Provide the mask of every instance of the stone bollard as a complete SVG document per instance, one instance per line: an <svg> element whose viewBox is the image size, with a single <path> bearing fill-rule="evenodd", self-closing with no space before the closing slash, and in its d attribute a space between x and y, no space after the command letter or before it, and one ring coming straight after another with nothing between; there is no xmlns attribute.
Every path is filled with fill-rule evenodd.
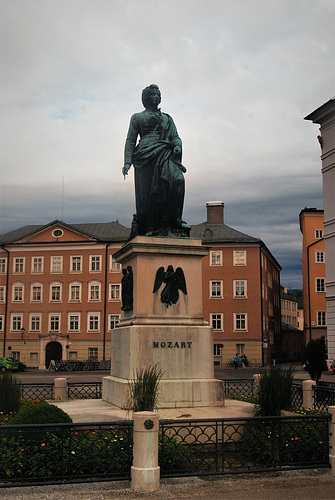
<svg viewBox="0 0 335 500"><path fill-rule="evenodd" d="M314 405L313 398L313 391L312 386L317 384L316 383L316 382L312 380L306 380L302 382L303 396L303 407L305 408L312 409Z"/></svg>
<svg viewBox="0 0 335 500"><path fill-rule="evenodd" d="M54 381L54 399L56 400L58 399L63 401L68 400L67 382L67 378L55 378Z"/></svg>
<svg viewBox="0 0 335 500"><path fill-rule="evenodd" d="M254 374L253 377L253 394L256 395L258 390L260 377L261 377L261 374Z"/></svg>
<svg viewBox="0 0 335 500"><path fill-rule="evenodd" d="M331 419L329 425L329 431L330 435L329 442L329 459L331 466L331 467L330 471L332 475L335 475L335 406L330 406L328 409L328 413L332 414L331 415Z"/></svg>
<svg viewBox="0 0 335 500"><path fill-rule="evenodd" d="M143 492L150 492L159 489L160 485L160 468L158 465L158 443L159 421L159 415L155 412L134 412L133 417L134 424L133 431L133 465L131 468L131 487L134 491Z"/></svg>

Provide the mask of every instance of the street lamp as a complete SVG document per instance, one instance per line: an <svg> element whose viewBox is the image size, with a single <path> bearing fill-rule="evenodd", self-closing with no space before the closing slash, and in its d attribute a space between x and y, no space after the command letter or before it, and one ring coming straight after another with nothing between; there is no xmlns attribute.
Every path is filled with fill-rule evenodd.
<svg viewBox="0 0 335 500"><path fill-rule="evenodd" d="M26 342L24 338L25 330L25 329L23 326L21 329L21 336L24 344L26 344Z"/></svg>

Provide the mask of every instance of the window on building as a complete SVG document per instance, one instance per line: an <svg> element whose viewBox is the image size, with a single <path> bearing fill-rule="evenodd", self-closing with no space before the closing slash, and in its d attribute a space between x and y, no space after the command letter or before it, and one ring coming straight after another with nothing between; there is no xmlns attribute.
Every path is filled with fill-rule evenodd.
<svg viewBox="0 0 335 500"><path fill-rule="evenodd" d="M0 315L0 331L3 332L4 328L4 316L2 315Z"/></svg>
<svg viewBox="0 0 335 500"><path fill-rule="evenodd" d="M4 303L5 301L5 286L0 286L0 303Z"/></svg>
<svg viewBox="0 0 335 500"><path fill-rule="evenodd" d="M317 326L325 326L327 325L326 320L326 311L317 311Z"/></svg>
<svg viewBox="0 0 335 500"><path fill-rule="evenodd" d="M269 272L268 274L268 287L271 288L272 288L273 285L273 281L272 276Z"/></svg>
<svg viewBox="0 0 335 500"><path fill-rule="evenodd" d="M12 292L13 290L12 301L15 302L23 302L24 290L24 286L21 284L13 284L13 287Z"/></svg>
<svg viewBox="0 0 335 500"><path fill-rule="evenodd" d="M119 301L121 296L121 285L119 284L110 284L110 300L113 301Z"/></svg>
<svg viewBox="0 0 335 500"><path fill-rule="evenodd" d="M20 274L24 273L24 269L25 259L24 257L16 257L18 258L14 258L14 273L16 274Z"/></svg>
<svg viewBox="0 0 335 500"><path fill-rule="evenodd" d="M247 281L245 280L235 280L233 281L234 293L234 297L241 297L243 298L247 296Z"/></svg>
<svg viewBox="0 0 335 500"><path fill-rule="evenodd" d="M234 331L246 331L247 329L247 314L245 313L234 313Z"/></svg>
<svg viewBox="0 0 335 500"><path fill-rule="evenodd" d="M221 354L221 349L222 344L220 344L214 343L214 356L220 356Z"/></svg>
<svg viewBox="0 0 335 500"><path fill-rule="evenodd" d="M31 314L30 317L30 331L33 332L40 332L41 330L41 315L39 314Z"/></svg>
<svg viewBox="0 0 335 500"><path fill-rule="evenodd" d="M31 301L34 302L41 302L42 300L42 285L36 284L32 284L31 289Z"/></svg>
<svg viewBox="0 0 335 500"><path fill-rule="evenodd" d="M18 361L20 361L20 352L18 351L11 351L10 356L12 358Z"/></svg>
<svg viewBox="0 0 335 500"><path fill-rule="evenodd" d="M209 285L210 283L210 298L222 298L223 296L222 294L223 284L222 280L210 280Z"/></svg>
<svg viewBox="0 0 335 500"><path fill-rule="evenodd" d="M325 263L325 252L323 251L316 251L315 254L315 262L318 263Z"/></svg>
<svg viewBox="0 0 335 500"><path fill-rule="evenodd" d="M20 331L22 328L22 314L12 314L11 319L11 331Z"/></svg>
<svg viewBox="0 0 335 500"><path fill-rule="evenodd" d="M43 273L43 257L32 257L32 273Z"/></svg>
<svg viewBox="0 0 335 500"><path fill-rule="evenodd" d="M97 313L89 313L88 316L88 330L91 332L97 332L99 331L100 315Z"/></svg>
<svg viewBox="0 0 335 500"><path fill-rule="evenodd" d="M63 265L63 257L61 256L52 256L51 259L51 273L62 273Z"/></svg>
<svg viewBox="0 0 335 500"><path fill-rule="evenodd" d="M71 271L74 272L81 272L82 270L82 256L71 256Z"/></svg>
<svg viewBox="0 0 335 500"><path fill-rule="evenodd" d="M51 314L49 317L49 331L52 332L59 332L60 330L60 315L58 314Z"/></svg>
<svg viewBox="0 0 335 500"><path fill-rule="evenodd" d="M316 278L316 292L325 292L325 278Z"/></svg>
<svg viewBox="0 0 335 500"><path fill-rule="evenodd" d="M222 266L222 251L210 251L210 266Z"/></svg>
<svg viewBox="0 0 335 500"><path fill-rule="evenodd" d="M101 270L101 256L90 256L90 271L93 272L100 272Z"/></svg>
<svg viewBox="0 0 335 500"><path fill-rule="evenodd" d="M81 285L80 283L76 283L74 284L70 284L69 296L71 301L77 302L81 300Z"/></svg>
<svg viewBox="0 0 335 500"><path fill-rule="evenodd" d="M30 352L30 361L36 362L37 360L38 362L38 352Z"/></svg>
<svg viewBox="0 0 335 500"><path fill-rule="evenodd" d="M245 354L245 344L236 344L236 351L239 356L242 356L240 355Z"/></svg>
<svg viewBox="0 0 335 500"><path fill-rule="evenodd" d="M323 229L315 229L315 239L322 239L323 237Z"/></svg>
<svg viewBox="0 0 335 500"><path fill-rule="evenodd" d="M116 314L110 314L109 317L109 330L113 330L120 321L120 315Z"/></svg>
<svg viewBox="0 0 335 500"><path fill-rule="evenodd" d="M78 313L72 313L68 315L68 330L71 332L79 332L80 330L80 314Z"/></svg>
<svg viewBox="0 0 335 500"><path fill-rule="evenodd" d="M77 352L75 351L69 351L69 360L77 360L78 358Z"/></svg>
<svg viewBox="0 0 335 500"><path fill-rule="evenodd" d="M0 272L1 274L5 274L7 269L7 259L5 258L0 258Z"/></svg>
<svg viewBox="0 0 335 500"><path fill-rule="evenodd" d="M122 268L122 266L121 264L116 262L115 258L111 256L111 261L110 270L113 272L121 272Z"/></svg>
<svg viewBox="0 0 335 500"><path fill-rule="evenodd" d="M59 284L52 284L50 287L50 301L55 302L60 302L61 300L61 285Z"/></svg>
<svg viewBox="0 0 335 500"><path fill-rule="evenodd" d="M88 348L88 359L98 360L98 348Z"/></svg>
<svg viewBox="0 0 335 500"><path fill-rule="evenodd" d="M93 283L89 283L89 301L99 301L100 299L100 291L101 287L100 283L95 283L95 282Z"/></svg>
<svg viewBox="0 0 335 500"><path fill-rule="evenodd" d="M222 331L223 329L223 314L221 313L211 313L210 316L210 323L213 329L213 330Z"/></svg>
<svg viewBox="0 0 335 500"><path fill-rule="evenodd" d="M246 264L246 250L234 250L233 255L233 265L236 266L245 266Z"/></svg>

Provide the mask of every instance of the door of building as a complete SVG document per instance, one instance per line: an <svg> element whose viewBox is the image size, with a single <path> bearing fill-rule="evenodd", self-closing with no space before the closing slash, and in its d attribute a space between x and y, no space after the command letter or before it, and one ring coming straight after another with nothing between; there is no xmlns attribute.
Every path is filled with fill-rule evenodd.
<svg viewBox="0 0 335 500"><path fill-rule="evenodd" d="M45 349L46 357L46 361L45 365L47 369L48 368L51 360L60 361L62 358L62 346L59 342L53 341L54 342L49 342L46 346L46 351Z"/></svg>

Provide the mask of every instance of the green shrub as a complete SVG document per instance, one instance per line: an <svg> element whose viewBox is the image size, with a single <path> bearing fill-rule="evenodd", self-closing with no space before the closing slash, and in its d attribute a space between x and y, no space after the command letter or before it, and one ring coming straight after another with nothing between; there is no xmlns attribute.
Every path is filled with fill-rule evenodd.
<svg viewBox="0 0 335 500"><path fill-rule="evenodd" d="M144 411L153 411L157 406L159 394L159 382L164 372L156 365L154 365L135 371L133 380L129 382L129 388L130 400L129 405L131 410L135 412Z"/></svg>
<svg viewBox="0 0 335 500"><path fill-rule="evenodd" d="M306 369L308 372L312 380L318 381L322 374L322 372L327 370L326 357L327 353L325 339L323 335L321 338L309 340L311 341L306 345L305 350L304 357Z"/></svg>
<svg viewBox="0 0 335 500"><path fill-rule="evenodd" d="M22 389L21 391L21 384L17 382L14 376L9 372L4 373L0 372L0 412L4 414L8 414L19 411L20 406Z"/></svg>
<svg viewBox="0 0 335 500"><path fill-rule="evenodd" d="M41 429L23 429L18 427L13 429L3 430L1 439L0 466L0 480L13 479L19 479L38 478L38 480L59 479L65 474L70 474L72 478L113 475L120 476L128 474L132 461L132 429L105 429L93 430L81 429L75 430L70 427L49 430Z"/></svg>
<svg viewBox="0 0 335 500"><path fill-rule="evenodd" d="M177 439L165 436L159 438L159 449L158 462L161 469L169 471L176 470L180 472L186 470L190 465L192 458L192 451L190 447L186 444L178 443Z"/></svg>
<svg viewBox="0 0 335 500"><path fill-rule="evenodd" d="M69 415L55 405L51 405L43 401L37 402L32 402L21 407L17 415L14 416L10 421L10 425L37 424L62 423L72 423L72 420Z"/></svg>
<svg viewBox="0 0 335 500"><path fill-rule="evenodd" d="M268 466L283 462L292 464L306 462L310 460L317 461L326 461L329 454L327 433L328 427L324 421L308 420L291 420L283 421L259 420L247 426L243 435L239 443L239 448L246 460L250 460L253 464L266 465Z"/></svg>
<svg viewBox="0 0 335 500"><path fill-rule="evenodd" d="M281 415L282 410L288 409L291 404L291 398L293 378L293 370L291 366L288 370L284 370L279 366L274 366L268 371L266 370L262 372L259 380L257 392L258 402L255 407L255 415L262 416L277 416Z"/></svg>

